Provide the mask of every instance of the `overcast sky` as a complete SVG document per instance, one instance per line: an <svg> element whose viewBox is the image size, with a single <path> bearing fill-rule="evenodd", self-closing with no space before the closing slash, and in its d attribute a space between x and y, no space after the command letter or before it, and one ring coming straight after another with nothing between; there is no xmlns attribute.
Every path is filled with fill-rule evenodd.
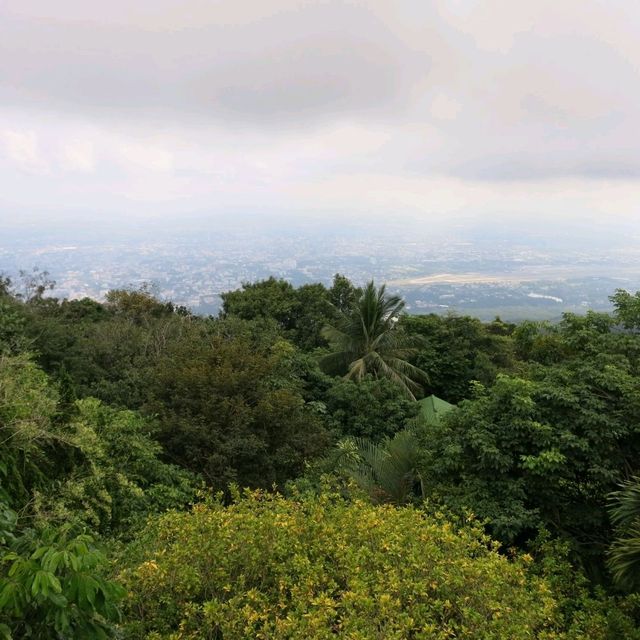
<svg viewBox="0 0 640 640"><path fill-rule="evenodd" d="M369 0L357 1L230 0L3 0L0 4L0 220L35 213L54 219L69 210L99 217L121 214L160 217L194 212L281 211L296 215L392 216L406 214L429 221L457 215L588 220L640 221L640 3L636 0Z"/></svg>

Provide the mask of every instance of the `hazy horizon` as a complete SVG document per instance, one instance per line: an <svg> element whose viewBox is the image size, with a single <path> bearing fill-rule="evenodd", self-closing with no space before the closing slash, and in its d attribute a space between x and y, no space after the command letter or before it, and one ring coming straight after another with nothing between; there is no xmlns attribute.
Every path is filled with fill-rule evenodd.
<svg viewBox="0 0 640 640"><path fill-rule="evenodd" d="M62 282L62 296L101 295L106 289L152 279L166 295L205 309L224 288L272 274L299 283L328 280L338 270L358 281L370 278L423 283L401 291L424 309L485 309L547 305L549 314L608 305L606 291L618 286L640 287L640 4L627 0L612 4L594 0L500 2L496 0L298 1L141 0L134 5L118 0L106 5L76 0L6 0L0 10L0 271L14 274L37 264Z"/></svg>

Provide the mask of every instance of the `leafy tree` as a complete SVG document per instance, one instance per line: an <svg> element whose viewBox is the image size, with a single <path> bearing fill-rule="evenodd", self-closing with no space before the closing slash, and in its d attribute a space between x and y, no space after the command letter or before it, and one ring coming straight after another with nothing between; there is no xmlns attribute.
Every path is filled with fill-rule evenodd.
<svg viewBox="0 0 640 640"><path fill-rule="evenodd" d="M391 436L404 427L416 416L419 408L415 402L407 398L398 385L389 379L368 377L357 383L352 380L334 379L321 397L327 413L335 427L337 433L344 436L366 437L376 442L387 436Z"/></svg>
<svg viewBox="0 0 640 640"><path fill-rule="evenodd" d="M161 461L162 447L148 436L149 425L142 417L132 411L119 411L105 406L97 400L89 398L77 401L70 423L58 428L58 435L73 448L68 453L70 469L69 473L57 478L52 488L35 493L34 507L38 520L45 522L79 522L104 535L131 537L150 514L185 506L194 501L198 484L197 477L175 466Z"/></svg>
<svg viewBox="0 0 640 640"><path fill-rule="evenodd" d="M67 377L75 397L95 396L107 403L138 410L146 401L150 375L153 364L168 342L181 333L184 325L194 322L191 317L178 312L170 304L157 301L146 293L123 291L114 293L110 304L100 304L90 300L68 301L31 308L27 332L37 352L38 363L51 375L59 379Z"/></svg>
<svg viewBox="0 0 640 640"><path fill-rule="evenodd" d="M623 362L604 354L591 361L586 359L552 367L538 367L531 370L531 380L500 375L494 386L487 389L478 386L475 399L460 403L459 408L446 416L441 427L430 429L424 441L429 453L424 467L430 471L430 480L446 504L470 508L481 517L488 519L492 532L507 543L523 542L542 527L571 542L574 551L595 570L603 557L610 535L606 514L606 498L627 471L636 469L640 453L640 380L631 375Z"/></svg>
<svg viewBox="0 0 640 640"><path fill-rule="evenodd" d="M331 290L318 283L304 285L296 288L287 281L272 278L254 283L243 283L241 290L227 292L222 294L223 306L221 315L224 319L234 316L247 320L254 320L258 318L269 318L275 320L287 338L301 348L309 350L324 344L321 334L322 327L337 314L331 303Z"/></svg>
<svg viewBox="0 0 640 640"><path fill-rule="evenodd" d="M8 297L4 297L0 296L0 354L17 354L28 349L29 343L26 334L27 319L18 305Z"/></svg>
<svg viewBox="0 0 640 640"><path fill-rule="evenodd" d="M44 525L70 521L88 525L93 531L117 535L130 534L150 513L184 505L193 501L197 484L193 475L160 461L161 447L148 437L148 426L141 417L129 411L116 411L91 398L76 402L68 422L59 422L58 395L45 374L24 356L9 358L0 356L0 468L3 490L1 496L12 508L21 510Z"/></svg>
<svg viewBox="0 0 640 640"><path fill-rule="evenodd" d="M158 361L151 377L153 386L146 412L157 415L159 422L159 437L171 459L190 469L202 473L211 486L225 491L231 481L247 486L271 487L274 483L280 485L302 471L305 460L318 456L328 443L328 434L318 413L305 403L302 391L303 381L291 366L293 347L281 339L267 346L247 336L234 336L227 333L228 325L214 325L202 336L200 325L195 325L167 348Z"/></svg>
<svg viewBox="0 0 640 640"><path fill-rule="evenodd" d="M546 365L554 364L567 359L570 355L568 347L563 340L560 327L547 322L524 321L517 326L513 333L514 346L517 356L523 361L534 361Z"/></svg>
<svg viewBox="0 0 640 640"><path fill-rule="evenodd" d="M293 330L291 334L291 340L302 349L311 350L319 346L324 346L326 343L322 337L322 330L326 323L335 317L335 310L331 305L329 293L321 283L303 285L296 289L296 295L298 310Z"/></svg>
<svg viewBox="0 0 640 640"><path fill-rule="evenodd" d="M367 285L353 307L341 314L336 325L326 325L323 334L330 345L331 353L323 358L323 365L329 369L346 370L346 378L359 381L370 375L376 378L387 378L398 384L410 398L415 399L414 393L418 393L421 389L419 382L426 379L426 373L407 360L415 354L418 341L409 336L396 326L404 307L404 302L397 296L387 296L384 284L377 290L372 280Z"/></svg>
<svg viewBox="0 0 640 640"><path fill-rule="evenodd" d="M45 486L56 467L55 451L61 445L60 440L52 430L52 423L57 407L57 394L50 385L46 375L24 355L11 357L0 355L0 471L3 476L2 483L4 498L14 509L28 501L34 489Z"/></svg>
<svg viewBox="0 0 640 640"><path fill-rule="evenodd" d="M266 317L273 318L285 330L294 328L298 309L298 303L294 287L287 281L270 277L269 279L253 283L243 283L240 290L225 292L221 296L223 302L222 313L223 317L234 315L246 320L251 320L257 317Z"/></svg>
<svg viewBox="0 0 640 640"><path fill-rule="evenodd" d="M351 281L346 277L338 273L334 275L332 285L328 292L328 297L330 302L336 310L341 313L348 313L354 306L362 294L362 289L355 287Z"/></svg>
<svg viewBox="0 0 640 640"><path fill-rule="evenodd" d="M121 586L105 577L107 566L106 557L88 534L75 535L69 526L17 531L17 514L0 505L0 622L0 636L9 640L25 638L96 639L115 636L115 625L120 619L119 603L126 593Z"/></svg>
<svg viewBox="0 0 640 640"><path fill-rule="evenodd" d="M625 328L635 330L640 330L640 290L634 294L622 289L617 289L615 293L608 299L613 303L615 310L615 317Z"/></svg>
<svg viewBox="0 0 640 640"><path fill-rule="evenodd" d="M488 385L492 384L497 374L512 371L515 365L512 340L510 336L511 327L499 321L489 324L485 324L475 318L456 316L440 316L432 314L419 316L406 316L402 318L402 325L409 334L419 336L423 341L412 360L414 364L426 372L429 377L428 388L430 392L451 402L456 403L470 395L473 380Z"/></svg>
<svg viewBox="0 0 640 640"><path fill-rule="evenodd" d="M114 314L123 316L137 323L141 323L150 319L171 315L177 310L171 302L161 302L153 293L150 285L144 285L140 288L131 290L126 289L109 291L106 296L106 308L112 311Z"/></svg>

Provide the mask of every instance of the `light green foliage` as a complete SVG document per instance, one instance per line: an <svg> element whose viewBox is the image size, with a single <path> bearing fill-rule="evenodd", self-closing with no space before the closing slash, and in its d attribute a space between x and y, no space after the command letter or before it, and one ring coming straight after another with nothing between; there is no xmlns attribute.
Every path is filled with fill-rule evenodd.
<svg viewBox="0 0 640 640"><path fill-rule="evenodd" d="M124 590L114 582L105 578L106 559L89 535L73 535L68 527L48 528L38 531L14 532L15 519L7 524L3 517L8 511L4 509L0 512L0 637L17 640L22 638L72 640L90 640L111 637L116 629L114 625L120 618L118 603L124 595Z"/></svg>
<svg viewBox="0 0 640 640"><path fill-rule="evenodd" d="M121 575L129 590L127 631L130 638L167 639L233 638L237 640L262 638L327 640L334 637L367 640L378 637L385 640L466 638L515 640L534 637L544 639L567 637L558 630L565 623L548 582L529 573L530 558L509 560L498 553L478 528L471 525L456 527L411 508L375 507L361 501L345 502L332 495L293 501L254 492L226 508L219 504L201 505L188 514L168 514L151 525ZM602 628L588 624L586 638L605 638Z"/></svg>
<svg viewBox="0 0 640 640"><path fill-rule="evenodd" d="M426 382L427 374L419 368L411 364L408 360L415 355L420 341L418 337L408 335L397 325L405 304L397 295L388 296L384 285L376 289L372 280L366 286L351 308L339 315L337 322L327 325L323 331L323 336L330 344L330 354L323 358L322 363L327 371L345 373L345 378L357 381L363 380L367 376L389 379L398 385L409 398L415 399L414 394L423 391L420 382Z"/></svg>
<svg viewBox="0 0 640 640"><path fill-rule="evenodd" d="M16 354L26 349L28 345L28 341L26 337L26 318L21 311L20 305L14 300L7 296L3 296L0 291L0 355L5 354L5 355Z"/></svg>
<svg viewBox="0 0 640 640"><path fill-rule="evenodd" d="M625 328L638 330L640 327L640 290L634 294L622 289L617 289L615 293L608 299L613 303L617 320L621 322Z"/></svg>
<svg viewBox="0 0 640 640"><path fill-rule="evenodd" d="M70 473L60 478L47 491L36 493L35 508L40 519L60 521L77 520L89 526L92 530L111 535L131 535L146 518L148 514L186 505L194 500L197 483L196 477L186 471L160 461L161 446L149 438L147 422L134 412L113 410L94 399L85 399L76 402L76 411L70 423L59 428L60 435L74 449L69 453L73 466Z"/></svg>
<svg viewBox="0 0 640 640"><path fill-rule="evenodd" d="M0 474L3 480L2 496L14 509L28 503L28 510L42 522L79 521L102 533L120 534L127 530L132 531L135 523L143 521L147 514L188 503L194 498L196 482L192 475L160 461L161 447L149 437L147 423L133 412L110 409L94 399L78 401L68 422L57 420L58 395L45 374L25 356L12 357L0 356Z"/></svg>
<svg viewBox="0 0 640 640"><path fill-rule="evenodd" d="M48 450L56 447L60 440L51 428L51 422L56 410L58 397L54 389L49 385L47 376L25 356L0 356L0 473L2 477L2 496L12 507L27 500L31 491L36 487L44 485L55 463L48 454Z"/></svg>

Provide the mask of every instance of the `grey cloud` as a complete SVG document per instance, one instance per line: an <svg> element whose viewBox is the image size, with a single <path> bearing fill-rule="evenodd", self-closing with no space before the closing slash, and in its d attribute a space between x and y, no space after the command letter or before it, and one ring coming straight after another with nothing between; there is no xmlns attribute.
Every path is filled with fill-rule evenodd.
<svg viewBox="0 0 640 640"><path fill-rule="evenodd" d="M303 10L286 12L242 24L226 24L223 13L211 15L212 23L171 31L151 31L130 25L107 25L10 17L2 21L0 36L0 90L5 103L58 106L63 108L135 111L153 110L178 112L184 119L194 114L215 120L266 123L288 119L303 122L359 112L384 113L403 109L412 80L405 71L419 64L428 65L429 58L413 51L370 12L354 6L336 2L311 4Z"/></svg>
<svg viewBox="0 0 640 640"><path fill-rule="evenodd" d="M0 99L4 105L99 118L138 126L219 127L278 138L284 128L304 149L307 132L345 121L384 129L389 140L379 152L366 159L345 155L322 172L355 170L364 163L388 174L414 173L445 174L484 181L581 175L588 177L640 176L640 6L634 0L606 3L596 0L459 2L451 0L346 1L240 0L236 2L144 0L133 3L115 0L102 7L74 0L6 0L0 12Z"/></svg>

